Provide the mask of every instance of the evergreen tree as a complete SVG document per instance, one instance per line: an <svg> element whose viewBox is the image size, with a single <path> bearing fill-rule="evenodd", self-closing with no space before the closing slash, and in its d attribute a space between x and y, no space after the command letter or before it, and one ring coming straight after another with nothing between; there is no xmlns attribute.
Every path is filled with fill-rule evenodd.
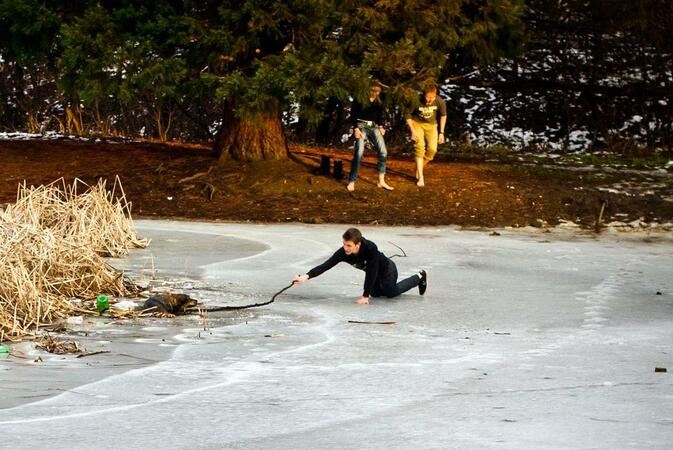
<svg viewBox="0 0 673 450"><path fill-rule="evenodd" d="M670 38L669 24L673 21L673 3L665 0L647 0L632 2L613 0L565 0L561 1L527 0L524 19L527 29L525 50L519 57L501 60L481 70L475 79L456 81L464 83L457 95L471 98L473 126L482 127L484 141L512 143L511 136L484 136L489 130L498 127L504 130L518 129L535 132L545 146L545 140L561 144L565 150L608 147L625 151L643 151L637 147L653 149L673 146L673 42ZM480 91L469 89L476 86L489 89ZM475 107L480 104L489 104L490 108Z"/></svg>
<svg viewBox="0 0 673 450"><path fill-rule="evenodd" d="M455 65L456 56L482 62L516 50L520 41L522 0L419 0L412 2L393 0L362 1L306 0L263 1L126 0L119 2L78 2L81 11L55 15L60 20L50 21L48 11L37 13L51 27L61 25L57 43L42 46L57 51L60 71L59 84L74 104L83 103L100 121L112 115L130 130L141 125L151 128L154 136L170 136L177 115L215 131L215 148L222 158L256 159L283 158L287 153L280 115L297 115L308 124L317 124L328 102L347 102L351 95L363 99L373 79L387 86L387 100L399 106L414 97L420 84L446 76ZM34 4L34 11L41 11L36 0L0 0L4 4ZM2 54L10 57L4 44Z"/></svg>
<svg viewBox="0 0 673 450"><path fill-rule="evenodd" d="M4 128L20 127L26 122L35 124L40 109L43 105L41 91L54 89L53 81L56 75L55 68L55 50L56 35L60 26L60 19L57 14L41 1L33 0L0 0L0 100L0 122Z"/></svg>

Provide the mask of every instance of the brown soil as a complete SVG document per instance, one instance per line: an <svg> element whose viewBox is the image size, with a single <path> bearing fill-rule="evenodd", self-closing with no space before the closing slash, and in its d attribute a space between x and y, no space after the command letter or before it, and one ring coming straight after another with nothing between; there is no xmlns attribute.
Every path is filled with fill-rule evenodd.
<svg viewBox="0 0 673 450"><path fill-rule="evenodd" d="M561 220L571 220L589 228L594 226L603 202L607 201L604 219L627 221L643 217L647 221L670 222L673 218L673 203L662 199L659 195L630 196L601 192L581 173L558 169L542 170L497 163L466 163L443 160L434 161L426 168L426 188L416 188L412 158L408 155L393 156L389 161L387 180L396 190L389 192L376 187L375 158L366 156L355 193L345 190L345 181L315 174L321 155L328 155L334 160L342 160L346 177L350 166L350 150L325 151L293 145L291 160L244 163L232 161L205 177L181 183L182 179L207 170L215 160L206 146L139 143L86 142L66 140L31 140L27 141L0 141L0 204L14 202L18 184L25 180L29 185L47 184L63 177L69 181L77 177L91 185L102 177L112 181L117 174L120 178L128 200L132 201L134 218L157 217L207 220L408 225L455 225L485 227L554 225Z"/></svg>

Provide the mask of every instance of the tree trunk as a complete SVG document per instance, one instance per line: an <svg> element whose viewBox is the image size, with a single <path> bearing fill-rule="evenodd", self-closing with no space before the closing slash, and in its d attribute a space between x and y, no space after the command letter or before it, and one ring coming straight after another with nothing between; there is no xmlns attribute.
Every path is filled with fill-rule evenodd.
<svg viewBox="0 0 673 450"><path fill-rule="evenodd" d="M282 130L278 105L273 105L267 111L251 116L238 117L235 113L235 102L231 101L226 103L222 126L216 134L214 144L214 150L218 156L218 163L230 159L249 161L258 160L284 159L288 157L285 138Z"/></svg>

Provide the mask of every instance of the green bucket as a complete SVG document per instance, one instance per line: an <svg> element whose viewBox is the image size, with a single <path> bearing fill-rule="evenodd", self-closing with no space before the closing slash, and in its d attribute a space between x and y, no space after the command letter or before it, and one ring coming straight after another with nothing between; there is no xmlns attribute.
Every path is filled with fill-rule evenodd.
<svg viewBox="0 0 673 450"><path fill-rule="evenodd" d="M107 295L99 295L97 298L96 305L96 309L101 313L109 309L109 301Z"/></svg>

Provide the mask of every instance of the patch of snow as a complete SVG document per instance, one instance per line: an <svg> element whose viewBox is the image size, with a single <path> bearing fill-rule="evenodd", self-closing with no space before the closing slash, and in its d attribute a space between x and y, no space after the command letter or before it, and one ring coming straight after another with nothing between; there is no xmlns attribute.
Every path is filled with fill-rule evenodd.
<svg viewBox="0 0 673 450"><path fill-rule="evenodd" d="M137 303L129 300L125 300L123 301L119 301L112 305L113 308L118 309L123 309L121 310L128 309L134 309L139 306L138 305Z"/></svg>
<svg viewBox="0 0 673 450"><path fill-rule="evenodd" d="M71 316L66 319L66 323L74 325L78 325L83 323L83 316Z"/></svg>
<svg viewBox="0 0 673 450"><path fill-rule="evenodd" d="M580 228L580 225L572 221L561 219L560 218L558 226L556 227L560 228L564 228L575 229Z"/></svg>
<svg viewBox="0 0 673 450"><path fill-rule="evenodd" d="M597 187L597 190L610 193L623 195L630 196L630 194L626 192L614 188L604 187Z"/></svg>
<svg viewBox="0 0 673 450"><path fill-rule="evenodd" d="M615 228L621 227L625 227L628 225L624 222L620 221L612 221L608 223L605 226Z"/></svg>
<svg viewBox="0 0 673 450"><path fill-rule="evenodd" d="M640 218L628 223L628 226L632 228L644 228L649 227L648 223L644 221L644 218L640 217L642 218Z"/></svg>
<svg viewBox="0 0 673 450"><path fill-rule="evenodd" d="M23 140L46 139L62 139L66 138L73 139L78 139L74 136L68 136L52 131L50 131L43 134L35 133L11 132L0 132L0 140Z"/></svg>

